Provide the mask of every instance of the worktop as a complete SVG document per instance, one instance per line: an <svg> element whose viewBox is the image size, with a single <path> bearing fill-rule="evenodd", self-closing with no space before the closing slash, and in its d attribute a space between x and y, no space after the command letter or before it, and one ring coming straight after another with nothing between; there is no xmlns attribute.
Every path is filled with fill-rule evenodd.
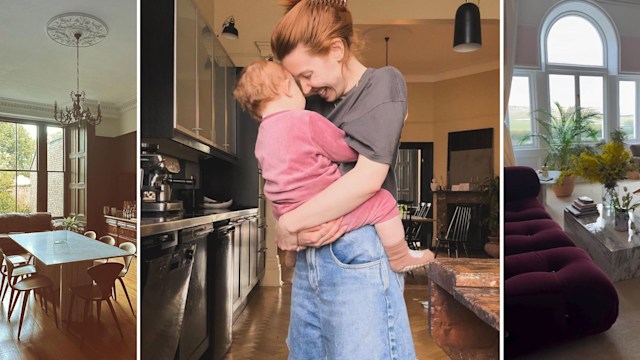
<svg viewBox="0 0 640 360"><path fill-rule="evenodd" d="M495 359L499 357L500 281L500 264L499 259L448 258L439 258L429 265L428 272L430 283L429 332L434 341L453 359Z"/></svg>
<svg viewBox="0 0 640 360"><path fill-rule="evenodd" d="M192 213L185 213L162 217L142 217L140 223L140 237L149 236L205 224L218 222L235 218L240 217L256 216L258 213L258 208L245 208L247 209L217 210L203 210Z"/></svg>

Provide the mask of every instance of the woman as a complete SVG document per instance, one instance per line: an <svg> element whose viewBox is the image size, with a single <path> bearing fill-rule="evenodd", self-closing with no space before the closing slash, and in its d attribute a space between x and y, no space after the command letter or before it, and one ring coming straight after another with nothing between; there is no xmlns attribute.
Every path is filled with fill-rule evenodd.
<svg viewBox="0 0 640 360"><path fill-rule="evenodd" d="M354 39L352 19L344 1L320 0L285 1L288 10L273 31L271 45L275 55L300 84L304 94L311 95L307 100L308 108L324 115L345 132L348 144L360 154L356 163L340 165L344 176L304 204L281 217L276 228L278 247L287 250L299 250L295 272L293 283L290 328L287 340L291 359L416 359L415 353L402 291L404 278L391 270L374 228L367 226L345 234L338 219L364 202L382 187L395 196L397 192L393 173L401 131L406 113L406 85L400 73L392 67L377 69L366 68L352 53Z"/></svg>

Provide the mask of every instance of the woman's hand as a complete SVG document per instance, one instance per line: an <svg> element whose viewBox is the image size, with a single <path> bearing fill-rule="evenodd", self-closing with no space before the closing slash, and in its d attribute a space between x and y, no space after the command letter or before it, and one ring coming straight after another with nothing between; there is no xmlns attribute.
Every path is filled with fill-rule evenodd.
<svg viewBox="0 0 640 360"><path fill-rule="evenodd" d="M333 242L342 236L346 230L346 226L342 226L342 218L336 219L320 225L307 229L301 231L297 234L288 230L286 215L283 215L276 223L276 240L278 248L285 250L302 250L308 247L313 247L317 248Z"/></svg>

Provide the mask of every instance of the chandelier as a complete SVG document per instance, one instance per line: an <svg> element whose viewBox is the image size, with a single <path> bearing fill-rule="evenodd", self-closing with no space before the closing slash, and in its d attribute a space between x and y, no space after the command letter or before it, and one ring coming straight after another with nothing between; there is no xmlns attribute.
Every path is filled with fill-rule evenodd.
<svg viewBox="0 0 640 360"><path fill-rule="evenodd" d="M100 124L102 120L102 114L99 102L97 106L97 112L94 116L89 108L85 103L85 92L80 90L79 81L79 46L91 46L103 40L107 33L107 28L103 21L87 14L71 13L56 16L47 24L47 31L49 35L54 41L67 46L75 45L76 49L76 90L70 93L72 104L71 108L59 109L56 100L54 103L54 119L63 126L73 125L83 126L87 124L94 125Z"/></svg>

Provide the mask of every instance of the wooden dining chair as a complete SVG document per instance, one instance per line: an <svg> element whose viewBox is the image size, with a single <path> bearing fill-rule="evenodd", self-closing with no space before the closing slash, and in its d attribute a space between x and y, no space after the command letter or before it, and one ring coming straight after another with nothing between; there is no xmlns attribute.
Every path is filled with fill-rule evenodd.
<svg viewBox="0 0 640 360"><path fill-rule="evenodd" d="M422 202L418 208L416 209L414 213L408 215L408 218L404 220L410 225L405 227L405 237L409 247L414 250L418 250L422 241L421 232L423 223L419 222L411 221L411 217L418 217L425 218L428 214L431 207L431 203Z"/></svg>
<svg viewBox="0 0 640 360"><path fill-rule="evenodd" d="M3 258L6 265L9 280L15 277L16 281L9 281L9 285L12 289L12 296L10 300L8 316L8 320L10 320L12 314L15 309L20 293L24 293L20 318L18 335L17 339L20 340L21 329L23 322L29 294L33 289L34 292L47 289L51 298L54 312L54 317L57 328L58 326L56 305L53 299L53 281L49 278L43 275L32 273L28 277L17 280L17 276L16 272L27 267L25 266L16 268L12 262L7 256L3 254ZM45 296L45 312L48 312L48 300ZM13 298L14 292L17 292L15 298ZM41 293L41 305L43 297Z"/></svg>
<svg viewBox="0 0 640 360"><path fill-rule="evenodd" d="M12 262L12 263L16 269L13 274L13 277L17 278L25 276L37 272L34 266L28 264L28 260L24 257L20 255L7 255L8 260ZM4 260L4 256L6 255L0 246L0 258L2 258L0 269L0 301L4 300L6 293L10 287L9 282L13 279L8 274L8 268L7 270L6 260ZM18 267L21 270L17 270Z"/></svg>
<svg viewBox="0 0 640 360"><path fill-rule="evenodd" d="M471 221L472 207L460 205L455 208L454 213L445 236L437 238L436 247L434 253L434 257L437 257L439 248L442 243L447 243L447 251L450 258L451 255L450 248L455 247L455 256L458 257L458 249L460 244L461 244L468 258L469 256L466 248L466 244L469 227Z"/></svg>
<svg viewBox="0 0 640 360"><path fill-rule="evenodd" d="M97 240L100 241L111 246L115 246L116 242L115 238L109 235L104 235L106 236L102 236ZM94 264L108 263L108 259L96 259L98 260L94 260Z"/></svg>
<svg viewBox="0 0 640 360"><path fill-rule="evenodd" d="M115 238L109 235L104 235L106 236L101 236L98 240L109 245L114 246L115 246L116 242Z"/></svg>
<svg viewBox="0 0 640 360"><path fill-rule="evenodd" d="M135 313L133 309L127 289L123 280L124 276L128 273L129 268L132 262L133 258L137 251L136 247L133 243L129 242L125 242L120 245L119 248L130 253L131 255L123 257L124 262L124 266L122 270L118 276L117 279L120 283L124 291L131 309L132 313L135 318ZM118 301L117 300L115 286L114 286L113 290L113 294L114 300Z"/></svg>
<svg viewBox="0 0 640 360"><path fill-rule="evenodd" d="M121 272L124 266L123 264L114 262L107 262L109 263L98 264L86 269L93 282L92 284L70 287L71 297L69 305L69 318L71 315L74 302L76 296L85 301L83 320L85 324L85 329L88 320L89 310L93 302L96 302L98 320L100 319L101 307L101 302L106 301L109 307L121 337L124 338L123 334L110 298L112 293L112 290L115 285L115 280ZM84 330L81 336L81 340L84 341Z"/></svg>
<svg viewBox="0 0 640 360"><path fill-rule="evenodd" d="M84 234L84 236L88 237L95 240L97 237L97 235L95 231L86 231Z"/></svg>

